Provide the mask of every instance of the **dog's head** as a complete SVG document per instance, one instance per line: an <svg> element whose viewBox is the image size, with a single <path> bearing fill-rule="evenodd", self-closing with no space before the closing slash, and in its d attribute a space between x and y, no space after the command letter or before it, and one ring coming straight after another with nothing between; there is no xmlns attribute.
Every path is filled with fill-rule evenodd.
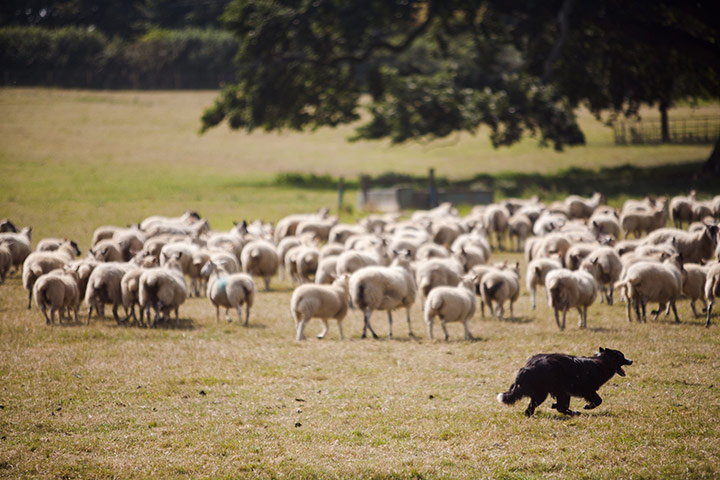
<svg viewBox="0 0 720 480"><path fill-rule="evenodd" d="M626 375L624 369L621 367L628 365L632 365L633 361L629 359L625 358L624 354L620 351L601 347L600 346L598 356L604 361L608 363L614 367L617 374L624 377Z"/></svg>

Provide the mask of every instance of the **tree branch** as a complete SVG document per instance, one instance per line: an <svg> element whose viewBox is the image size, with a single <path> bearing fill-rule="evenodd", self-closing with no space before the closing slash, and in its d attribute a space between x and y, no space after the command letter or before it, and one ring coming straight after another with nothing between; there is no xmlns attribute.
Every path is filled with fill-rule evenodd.
<svg viewBox="0 0 720 480"><path fill-rule="evenodd" d="M544 63L543 74L541 80L545 83L550 79L554 62L555 62L560 54L560 52L568 37L568 19L574 0L564 0L563 4L557 15L557 19L560 30L560 35L558 39Z"/></svg>

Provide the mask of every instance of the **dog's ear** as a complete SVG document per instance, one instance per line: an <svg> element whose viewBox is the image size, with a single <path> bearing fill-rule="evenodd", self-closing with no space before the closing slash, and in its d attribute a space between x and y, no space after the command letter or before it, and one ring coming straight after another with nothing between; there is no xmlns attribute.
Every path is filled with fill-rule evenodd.
<svg viewBox="0 0 720 480"><path fill-rule="evenodd" d="M599 349L599 353L603 353L605 352L605 348L601 347Z"/></svg>

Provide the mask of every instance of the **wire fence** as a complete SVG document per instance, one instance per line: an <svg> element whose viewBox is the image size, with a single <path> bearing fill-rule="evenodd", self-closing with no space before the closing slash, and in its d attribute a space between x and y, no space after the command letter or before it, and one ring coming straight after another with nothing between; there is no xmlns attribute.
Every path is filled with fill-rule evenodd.
<svg viewBox="0 0 720 480"><path fill-rule="evenodd" d="M620 145L634 145L667 143L676 144L714 144L720 137L720 116L704 116L702 117L691 117L670 119L668 123L668 140L664 142L662 136L662 128L660 120L618 121L613 124L615 144Z"/></svg>

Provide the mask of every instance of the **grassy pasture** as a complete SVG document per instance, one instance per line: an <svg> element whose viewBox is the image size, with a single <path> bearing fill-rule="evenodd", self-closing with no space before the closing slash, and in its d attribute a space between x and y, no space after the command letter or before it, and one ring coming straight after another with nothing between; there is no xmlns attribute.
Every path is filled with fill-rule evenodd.
<svg viewBox="0 0 720 480"><path fill-rule="evenodd" d="M360 340L361 314L352 311L344 322L347 340L341 342L333 322L327 339L318 342L319 322L307 326L308 341L296 344L289 310L290 284L275 280L272 292L260 292L248 328L217 321L206 298L193 298L181 307L180 326L153 330L119 327L110 319L93 320L91 325L45 326L37 309L25 310L26 295L16 274L0 287L0 478L297 478L717 478L720 473L720 365L718 321L708 331L691 315L687 300L679 304L680 326L663 319L643 325L624 321L624 304L591 306L586 332L576 328L577 313L569 313L567 331L558 332L542 293L534 312L524 289L511 321L476 317L470 327L478 341L463 342L461 325L449 325L451 342L428 342L418 303L411 311L416 339L409 339L403 312L395 314L394 339ZM431 165L444 175L461 179L483 171L532 171L549 174L562 167L698 162L710 151L707 147L614 147L607 129L583 116L589 145L563 154L536 150L532 141L504 151L492 151L482 135L439 147L344 143L349 130L321 131L313 135L239 134L220 128L197 137L199 111L211 102L214 92L85 92L39 89L0 89L0 216L34 227L34 238L65 236L75 238L85 250L96 225L132 223L152 213L177 214L190 207L201 211L218 230L241 218L276 219L289 212L310 210L337 202L335 192L279 188L271 183L275 172L294 171L351 175L392 170L421 174ZM494 399L510 385L519 367L534 353L556 351L588 356L600 346L620 349L635 362L625 378L615 377L599 391L605 402L597 409L569 419L555 414L547 400L532 419L523 418L524 401L508 409ZM385 316L377 312L372 323L380 335L388 330ZM496 254L495 259L523 260L516 254ZM583 402L574 398L571 407L580 410Z"/></svg>

